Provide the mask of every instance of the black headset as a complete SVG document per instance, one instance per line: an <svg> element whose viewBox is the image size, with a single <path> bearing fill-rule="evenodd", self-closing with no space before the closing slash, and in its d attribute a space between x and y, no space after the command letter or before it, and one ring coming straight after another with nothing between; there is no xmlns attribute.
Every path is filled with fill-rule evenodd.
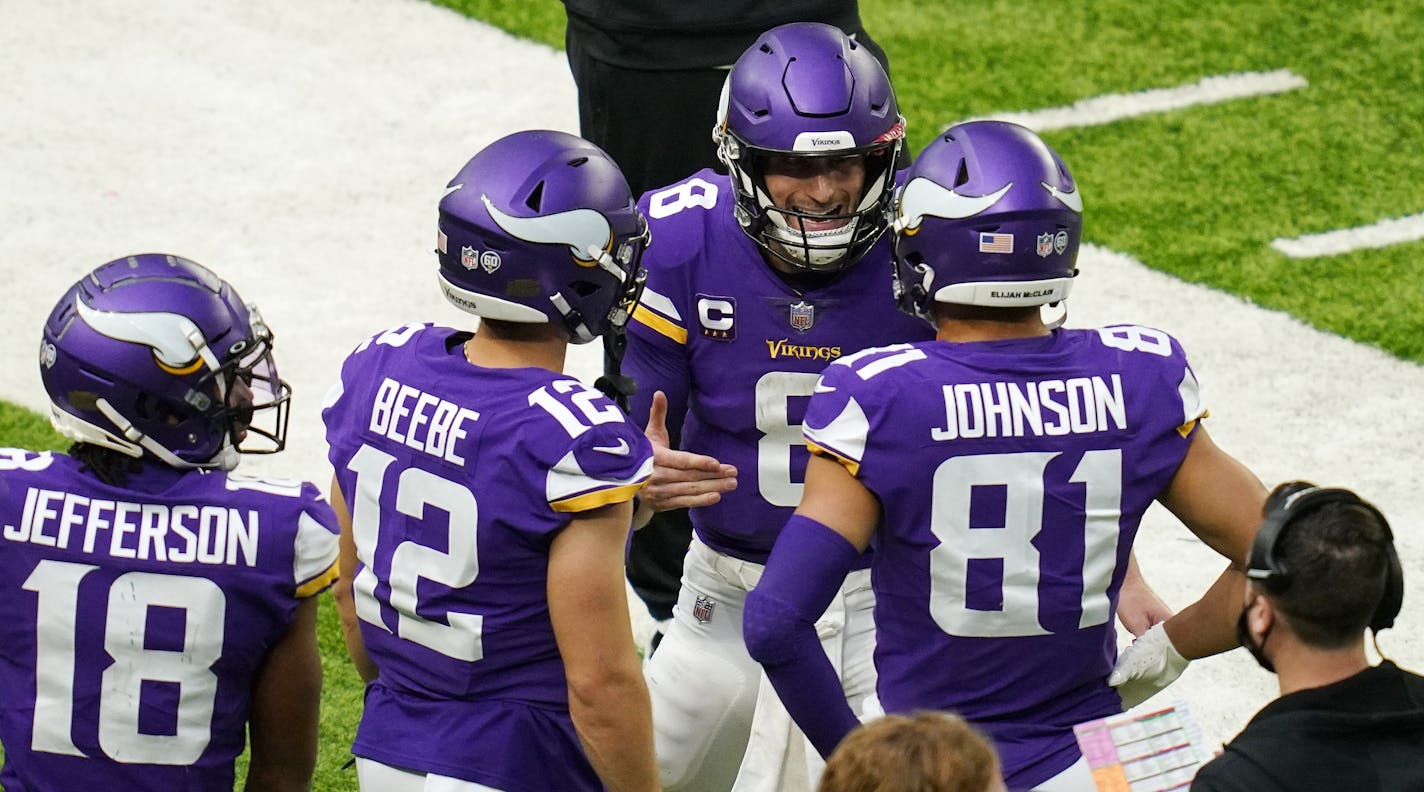
<svg viewBox="0 0 1424 792"><path fill-rule="evenodd" d="M1294 572L1284 567L1276 556L1276 548L1287 527L1303 516L1331 503L1354 504L1375 514L1384 530L1387 567L1383 593L1368 623L1369 628L1375 632L1392 627L1402 605L1403 595L1403 573L1389 524L1378 509L1349 490L1334 488L1319 488L1303 482L1297 482L1278 489L1267 501L1264 519L1253 541L1246 576L1260 583L1269 591L1280 593L1289 585Z"/></svg>

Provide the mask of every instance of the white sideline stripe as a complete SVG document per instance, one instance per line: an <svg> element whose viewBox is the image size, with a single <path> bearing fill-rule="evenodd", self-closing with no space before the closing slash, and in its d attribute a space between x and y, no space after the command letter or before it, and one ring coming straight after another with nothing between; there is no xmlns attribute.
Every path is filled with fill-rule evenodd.
<svg viewBox="0 0 1424 792"><path fill-rule="evenodd" d="M1132 117L1233 100L1280 93L1305 87L1309 84L1304 78L1286 69L1267 72L1246 72L1206 77L1195 83L1164 89L1154 89L1125 94L1109 94L1078 101L1069 106L1029 111L997 113L974 120L988 119L1010 121L1040 132L1060 129L1101 125Z"/></svg>
<svg viewBox="0 0 1424 792"><path fill-rule="evenodd" d="M1361 249L1378 248L1424 239L1424 213L1399 218L1385 219L1370 225L1305 235L1294 238L1277 238L1271 243L1271 247L1290 258L1311 258L1337 255Z"/></svg>

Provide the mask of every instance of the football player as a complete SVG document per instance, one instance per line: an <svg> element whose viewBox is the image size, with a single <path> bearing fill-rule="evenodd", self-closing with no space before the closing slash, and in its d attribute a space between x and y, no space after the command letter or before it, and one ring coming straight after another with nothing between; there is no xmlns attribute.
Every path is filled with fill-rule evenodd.
<svg viewBox="0 0 1424 792"><path fill-rule="evenodd" d="M878 696L887 713L929 708L958 712L995 739L1010 789L1095 790L1095 785L1075 743L1072 725L1119 712L1173 680L1187 661L1235 646L1233 605L1240 609L1242 575L1230 568L1202 600L1148 631L1122 658L1123 688L1109 686L1116 646L1112 622L1133 540L1144 511L1156 499L1239 569L1266 494L1259 480L1209 438L1195 376L1178 342L1160 330L1130 325L1066 330L1044 320L1039 308L1063 302L1073 281L1082 225L1078 186L1058 156L1028 128L988 120L957 125L932 142L910 168L896 203L894 292L902 309L935 324L937 340L872 349L837 360L817 381L803 427L812 452L803 500L779 537L759 586L746 601L745 638L789 710L824 755L858 722L839 694L832 664L818 646L814 624L874 537Z"/></svg>
<svg viewBox="0 0 1424 792"><path fill-rule="evenodd" d="M271 453L284 447L290 391L273 364L272 335L254 305L243 302L231 286L192 260L147 253L106 262L72 286L53 308L43 332L38 361L56 429L75 441L66 454L0 449L0 719L5 758L0 785L11 792L64 789L231 791L235 761L251 735L248 790L309 790L316 758L321 669L316 640L316 596L336 576L338 543L334 513L309 483L241 477L231 472L242 453Z"/></svg>
<svg viewBox="0 0 1424 792"><path fill-rule="evenodd" d="M631 323L624 371L638 382L629 410L637 421L650 418L658 465L642 497L643 511L691 507L696 536L685 561L683 586L667 637L647 665L662 781L672 789L721 790L731 789L751 732L760 673L741 638L741 604L802 492L807 453L799 426L818 374L829 362L869 346L931 339L934 330L897 310L885 285L891 275L889 244L882 237L902 151L904 124L887 74L873 55L832 25L795 22L765 32L734 65L724 88L714 134L728 177L706 170L642 198L657 244L647 254L648 287ZM856 706L874 688L872 597L866 560L846 580L843 599L821 625L845 682L846 697ZM1135 575L1124 622L1137 633L1171 613ZM682 432L679 452L668 449L664 421Z"/></svg>
<svg viewBox="0 0 1424 792"><path fill-rule="evenodd" d="M630 327L624 372L638 383L629 408L636 421L649 418L660 445L662 416L681 431L681 452L660 451L659 467L641 510L689 507L695 528L672 624L647 666L661 779L668 789L731 790L748 743L761 674L741 640L741 606L800 493L807 453L798 428L816 376L830 361L863 347L930 337L928 329L879 296L889 275L884 216L892 194L904 127L887 74L872 55L834 26L796 22L772 29L760 37L733 66L722 93L715 136L729 176L706 170L641 199L657 243L647 255L648 285ZM846 580L844 622L833 639L844 646L846 693L856 704L873 690L869 574L862 569Z"/></svg>
<svg viewBox="0 0 1424 792"><path fill-rule="evenodd" d="M589 142L558 131L525 131L506 136L480 151L453 177L438 208L439 284L448 301L482 319L476 333L420 323L394 328L366 340L347 358L323 414L335 476L332 495L342 526L342 582L336 591L351 655L369 685L354 748L361 788L383 792L447 791L655 790L649 699L632 638L623 577L623 557L635 494L651 473L651 448L641 432L601 393L561 374L568 344L588 342L626 321L642 285L640 258L648 237L645 223L616 164Z"/></svg>

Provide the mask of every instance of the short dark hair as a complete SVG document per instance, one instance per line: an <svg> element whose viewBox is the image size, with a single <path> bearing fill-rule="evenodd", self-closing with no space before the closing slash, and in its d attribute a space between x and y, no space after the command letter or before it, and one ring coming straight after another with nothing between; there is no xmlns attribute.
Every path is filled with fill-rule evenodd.
<svg viewBox="0 0 1424 792"><path fill-rule="evenodd" d="M1314 508L1292 519L1277 542L1275 554L1281 566L1292 571L1289 584L1278 590L1264 589L1265 596L1282 612L1294 634L1304 643L1323 649L1343 648L1360 639L1383 595L1388 568L1389 530L1375 511L1351 502L1330 502Z"/></svg>
<svg viewBox="0 0 1424 792"><path fill-rule="evenodd" d="M994 307L951 303L935 302L932 308L933 318L937 321L944 319L1014 322L1024 322L1040 315L1040 306Z"/></svg>
<svg viewBox="0 0 1424 792"><path fill-rule="evenodd" d="M980 732L957 715L941 712L919 712L909 715L887 715L856 728L842 741L828 760L819 785L819 792L898 792L902 790L917 790L921 792L983 792L995 788L1000 771L997 755L989 742Z"/></svg>
<svg viewBox="0 0 1424 792"><path fill-rule="evenodd" d="M567 338L567 331L548 322L536 322L530 323L499 320L485 317L480 319L480 326L488 335L509 341L522 342L536 342L544 340L552 336L558 338L560 333ZM557 333L553 332L551 328L556 329Z"/></svg>

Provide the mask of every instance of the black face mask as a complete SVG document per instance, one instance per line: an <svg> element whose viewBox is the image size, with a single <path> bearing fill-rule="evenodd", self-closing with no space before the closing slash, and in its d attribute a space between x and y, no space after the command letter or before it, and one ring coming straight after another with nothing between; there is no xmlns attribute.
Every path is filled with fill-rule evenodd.
<svg viewBox="0 0 1424 792"><path fill-rule="evenodd" d="M1275 673L1274 663L1264 654L1264 644L1270 633L1269 628L1263 636L1260 645L1253 643L1247 625L1247 614L1256 601L1254 598L1251 603L1243 607L1238 619L1236 628L1238 640L1250 653L1260 666L1269 672Z"/></svg>

